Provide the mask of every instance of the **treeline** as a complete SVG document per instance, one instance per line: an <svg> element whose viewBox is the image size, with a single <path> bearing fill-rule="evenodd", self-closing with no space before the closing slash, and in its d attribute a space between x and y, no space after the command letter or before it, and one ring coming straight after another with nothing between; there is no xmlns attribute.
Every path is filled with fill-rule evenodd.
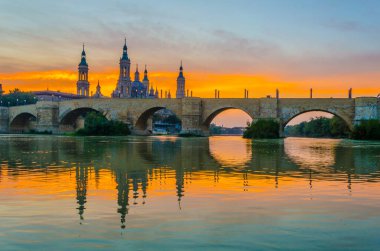
<svg viewBox="0 0 380 251"><path fill-rule="evenodd" d="M212 123L209 128L209 131L211 135L242 135L244 131L244 128L240 127L232 127L232 128L220 126L217 125Z"/></svg>
<svg viewBox="0 0 380 251"><path fill-rule="evenodd" d="M348 138L350 135L350 131L347 125L341 118L335 116L331 118L320 117L311 119L310 121L299 123L301 124L290 126L286 126L284 132L285 136L308 137L342 138Z"/></svg>
<svg viewBox="0 0 380 251"><path fill-rule="evenodd" d="M37 101L37 97L31 93L29 92L23 92L17 88L9 91L9 94L1 94L0 97L0 106L15 106L20 105L35 104Z"/></svg>

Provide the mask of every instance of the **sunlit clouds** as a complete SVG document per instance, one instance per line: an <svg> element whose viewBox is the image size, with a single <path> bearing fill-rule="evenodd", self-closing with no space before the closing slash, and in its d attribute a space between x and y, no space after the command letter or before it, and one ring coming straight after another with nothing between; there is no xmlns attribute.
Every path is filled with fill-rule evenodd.
<svg viewBox="0 0 380 251"><path fill-rule="evenodd" d="M169 0L159 2L150 0L137 2L133 1L73 1L55 2L43 0L33 1L14 0L1 3L0 14L0 81L6 91L17 87L24 91L45 89L75 92L78 65L83 42L85 45L89 70L90 89L94 93L96 84L100 82L103 94L109 96L116 86L120 58L125 36L127 40L132 74L137 63L142 68L147 64L150 82L160 90L175 92L179 65L183 60L186 88L193 91L193 96L213 97L215 88L220 90L220 98L244 97L244 89L249 89L249 97L259 97L274 96L276 88L280 89L280 97L309 97L309 89L313 88L315 97L346 97L349 88L353 88L353 96L375 96L379 93L380 65L380 18L376 11L380 6L377 1L367 1L365 5L355 1L327 1L323 2L297 1L241 1L211 0L206 2L198 0L189 2Z"/></svg>

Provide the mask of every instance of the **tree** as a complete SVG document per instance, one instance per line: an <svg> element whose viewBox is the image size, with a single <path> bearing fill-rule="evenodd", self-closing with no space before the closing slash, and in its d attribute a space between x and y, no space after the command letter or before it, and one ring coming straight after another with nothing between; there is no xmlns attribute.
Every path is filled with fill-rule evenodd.
<svg viewBox="0 0 380 251"><path fill-rule="evenodd" d="M97 112L90 112L86 114L85 119L84 128L78 130L77 133L78 135L87 136L98 136L119 135L129 135L130 131L128 125L120 121L111 120L107 120L103 115Z"/></svg>
<svg viewBox="0 0 380 251"><path fill-rule="evenodd" d="M360 124L355 126L353 131L352 136L353 139L366 140L380 140L380 121L376 120L367 120L365 121L361 121Z"/></svg>
<svg viewBox="0 0 380 251"><path fill-rule="evenodd" d="M246 138L266 139L270 139L279 138L279 132L280 124L276 121L272 119L261 119L257 121L252 123L247 123L247 126L245 131L244 132L243 137Z"/></svg>
<svg viewBox="0 0 380 251"><path fill-rule="evenodd" d="M33 94L29 92L23 92L17 88L13 89L15 90L10 90L9 93L4 95L0 96L0 104L3 106L15 106L20 105L35 104L37 101L37 97Z"/></svg>

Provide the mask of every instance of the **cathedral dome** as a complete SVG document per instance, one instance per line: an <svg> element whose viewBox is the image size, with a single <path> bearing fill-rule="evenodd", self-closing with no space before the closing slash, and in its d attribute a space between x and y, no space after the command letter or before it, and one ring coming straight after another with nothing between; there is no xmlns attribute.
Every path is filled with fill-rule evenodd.
<svg viewBox="0 0 380 251"><path fill-rule="evenodd" d="M146 87L142 82L138 81L133 81L131 84L131 96L134 97L145 97L147 92Z"/></svg>

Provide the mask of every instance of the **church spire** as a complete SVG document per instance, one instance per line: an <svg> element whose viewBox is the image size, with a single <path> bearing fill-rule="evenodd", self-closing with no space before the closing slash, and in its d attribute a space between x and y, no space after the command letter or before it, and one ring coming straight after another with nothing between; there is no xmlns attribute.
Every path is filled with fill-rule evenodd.
<svg viewBox="0 0 380 251"><path fill-rule="evenodd" d="M148 78L148 74L147 67L145 64L144 77L143 81L149 81Z"/></svg>
<svg viewBox="0 0 380 251"><path fill-rule="evenodd" d="M177 83L176 98L184 98L185 96L185 78L183 74L183 68L182 61L181 59L181 64L179 70L179 74L177 79Z"/></svg>
<svg viewBox="0 0 380 251"><path fill-rule="evenodd" d="M87 61L86 63L86 59L85 46L83 42L83 49L81 55L81 61L79 65L80 66L88 66Z"/></svg>
<svg viewBox="0 0 380 251"><path fill-rule="evenodd" d="M128 57L127 48L128 50L126 42L126 38L125 37L125 42L123 47L123 51L122 60L128 60L129 58Z"/></svg>
<svg viewBox="0 0 380 251"><path fill-rule="evenodd" d="M179 74L178 78L184 78L183 74L183 70L182 59L181 62L179 70Z"/></svg>
<svg viewBox="0 0 380 251"><path fill-rule="evenodd" d="M135 80L136 81L140 81L139 73L138 68L138 64L136 64Z"/></svg>

